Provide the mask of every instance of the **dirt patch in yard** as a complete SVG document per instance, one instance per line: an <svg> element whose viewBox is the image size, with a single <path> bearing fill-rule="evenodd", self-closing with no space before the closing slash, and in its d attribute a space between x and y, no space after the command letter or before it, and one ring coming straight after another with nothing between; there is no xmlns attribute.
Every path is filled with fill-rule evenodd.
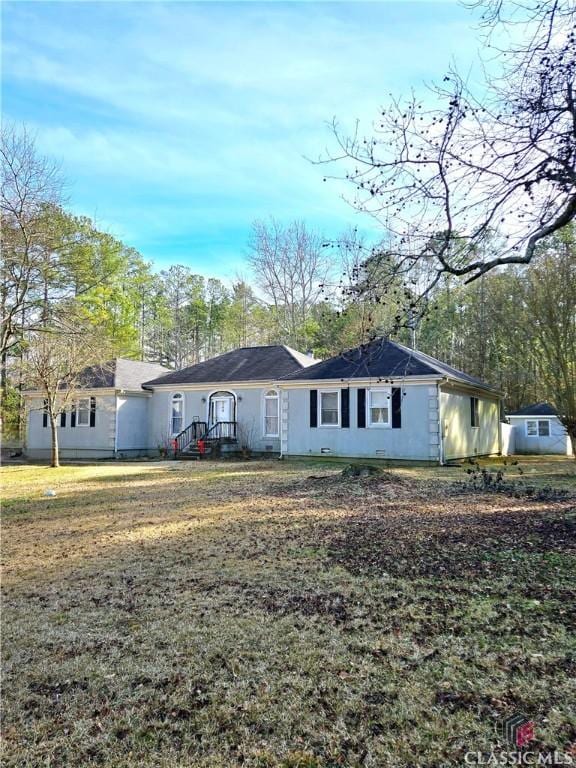
<svg viewBox="0 0 576 768"><path fill-rule="evenodd" d="M244 597L253 602L255 607L261 607L273 614L286 615L296 613L305 616L321 616L329 618L337 624L342 624L347 620L348 614L346 603L346 597L341 593L336 592L324 593L307 592L303 593L293 592L287 589L269 589L257 590L249 587L244 590Z"/></svg>
<svg viewBox="0 0 576 768"><path fill-rule="evenodd" d="M449 578L487 578L519 570L525 557L540 557L544 565L554 566L554 561L564 553L576 554L576 509L571 501L549 504L521 502L513 499L495 499L491 496L479 497L472 502L468 496L451 498L449 503L432 498L426 507L402 504L381 504L366 513L352 514L328 531L326 544L332 561L346 567L354 573L384 572L389 574L416 577L445 576Z"/></svg>

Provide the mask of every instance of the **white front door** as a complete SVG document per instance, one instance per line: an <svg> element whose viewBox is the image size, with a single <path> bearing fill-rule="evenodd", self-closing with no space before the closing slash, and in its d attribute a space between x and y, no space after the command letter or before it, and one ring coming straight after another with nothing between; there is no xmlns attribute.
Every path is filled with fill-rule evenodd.
<svg viewBox="0 0 576 768"><path fill-rule="evenodd" d="M209 417L211 426L218 422L228 422L232 421L233 403L233 398L230 396L217 396L210 399L210 412Z"/></svg>

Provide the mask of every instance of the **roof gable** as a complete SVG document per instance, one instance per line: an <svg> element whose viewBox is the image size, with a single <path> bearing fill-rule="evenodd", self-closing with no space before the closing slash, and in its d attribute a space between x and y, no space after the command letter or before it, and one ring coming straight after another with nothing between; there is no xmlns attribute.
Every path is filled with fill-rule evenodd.
<svg viewBox="0 0 576 768"><path fill-rule="evenodd" d="M158 364L119 358L100 365L87 367L79 376L79 381L81 386L88 389L101 388L107 388L131 390L137 390L142 388L142 384L152 376L156 376L170 370Z"/></svg>
<svg viewBox="0 0 576 768"><path fill-rule="evenodd" d="M172 372L146 382L150 386L207 383L216 383L271 380L279 379L291 373L303 370L305 365L314 364L314 360L288 347L281 345L272 345L268 346L246 347L231 351L181 370Z"/></svg>
<svg viewBox="0 0 576 768"><path fill-rule="evenodd" d="M358 347L316 364L306 369L283 377L288 380L327 380L369 378L383 379L406 378L414 376L447 376L480 388L493 389L480 380L443 363L430 356L395 342L383 339L377 339L369 343Z"/></svg>

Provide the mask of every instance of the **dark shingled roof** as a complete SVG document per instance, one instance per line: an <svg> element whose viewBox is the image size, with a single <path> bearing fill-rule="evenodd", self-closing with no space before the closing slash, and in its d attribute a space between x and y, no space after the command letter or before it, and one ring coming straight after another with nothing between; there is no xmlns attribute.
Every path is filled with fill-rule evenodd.
<svg viewBox="0 0 576 768"><path fill-rule="evenodd" d="M163 366L153 363L118 358L99 366L93 366L85 369L80 376L81 386L87 388L109 388L129 390L140 390L144 382L169 370Z"/></svg>
<svg viewBox="0 0 576 768"><path fill-rule="evenodd" d="M398 343L383 339L378 339L371 342L314 365L305 370L283 377L288 380L327 380L366 378L388 379L415 376L446 376L457 379L468 384L486 389L495 389L478 379L443 363L421 352L406 347Z"/></svg>
<svg viewBox="0 0 576 768"><path fill-rule="evenodd" d="M178 371L175 371L146 382L147 385L153 386L167 384L171 385L201 383L211 383L245 381L275 380L314 364L315 360L286 346L275 345L271 346L245 347L235 350Z"/></svg>
<svg viewBox="0 0 576 768"><path fill-rule="evenodd" d="M512 413L508 414L510 416L558 416L557 412L550 404L543 402L539 403L533 404L524 407Z"/></svg>

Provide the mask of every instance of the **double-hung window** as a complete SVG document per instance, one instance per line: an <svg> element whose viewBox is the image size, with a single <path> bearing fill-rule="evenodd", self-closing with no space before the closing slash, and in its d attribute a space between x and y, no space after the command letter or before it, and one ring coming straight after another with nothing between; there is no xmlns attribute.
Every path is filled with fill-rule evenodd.
<svg viewBox="0 0 576 768"><path fill-rule="evenodd" d="M90 426L90 398L81 398L78 400L77 415L77 422L76 422L78 426Z"/></svg>
<svg viewBox="0 0 576 768"><path fill-rule="evenodd" d="M372 427L391 427L391 392L390 388L382 388L380 389L373 389L369 390L368 408L368 424Z"/></svg>
<svg viewBox="0 0 576 768"><path fill-rule="evenodd" d="M540 437L546 437L550 436L550 421L547 419L543 420L526 420L526 435L533 437L537 436Z"/></svg>
<svg viewBox="0 0 576 768"><path fill-rule="evenodd" d="M279 396L277 390L270 390L265 393L264 400L264 435L267 437L279 437Z"/></svg>
<svg viewBox="0 0 576 768"><path fill-rule="evenodd" d="M171 404L171 435L177 435L183 430L183 395L180 393L176 393L172 395Z"/></svg>
<svg viewBox="0 0 576 768"><path fill-rule="evenodd" d="M339 390L332 390L328 391L319 391L320 405L320 426L338 427L340 424L340 394Z"/></svg>

